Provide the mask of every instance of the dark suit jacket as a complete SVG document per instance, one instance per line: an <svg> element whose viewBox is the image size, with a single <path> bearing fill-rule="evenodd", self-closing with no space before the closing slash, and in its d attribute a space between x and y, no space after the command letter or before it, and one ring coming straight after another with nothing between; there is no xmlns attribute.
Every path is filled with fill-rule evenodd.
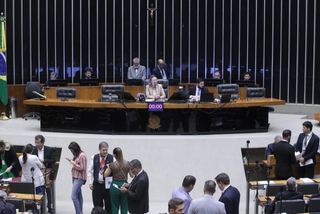
<svg viewBox="0 0 320 214"><path fill-rule="evenodd" d="M136 177L135 177L125 194L127 195L128 204L129 212L132 214L143 214L148 212L149 210L149 195L148 197L149 182L147 172L143 171Z"/></svg>
<svg viewBox="0 0 320 214"><path fill-rule="evenodd" d="M237 188L233 187L234 186L229 186L220 198L219 201L225 204L226 214L239 214L239 209L240 193Z"/></svg>
<svg viewBox="0 0 320 214"><path fill-rule="evenodd" d="M159 68L158 66L154 68L152 72L152 75L154 75L158 78L156 79L163 79ZM170 73L169 66L166 64L164 64L163 69L166 75L167 79L171 78L170 77Z"/></svg>
<svg viewBox="0 0 320 214"><path fill-rule="evenodd" d="M8 167L12 166L13 167L11 171L14 175L16 177L20 176L19 175L20 169L20 165L15 151L12 145L11 145L9 150L7 152L5 149L4 154L4 158L6 163ZM0 161L0 168L2 168L2 161Z"/></svg>
<svg viewBox="0 0 320 214"><path fill-rule="evenodd" d="M8 214L16 214L16 208L14 204L8 203L4 203L3 200L0 200L0 213L4 212L3 211L3 209L5 209L5 213Z"/></svg>
<svg viewBox="0 0 320 214"><path fill-rule="evenodd" d="M198 86L193 86L189 87L189 95L196 95L196 87ZM201 93L208 93L209 92L207 88L204 87L201 89Z"/></svg>
<svg viewBox="0 0 320 214"><path fill-rule="evenodd" d="M290 200L299 199L303 199L303 194L304 193L295 191L291 191L287 190L289 191L283 191L282 194L282 200ZM266 209L266 214L272 214L274 212L275 208L275 204L278 200L279 202L281 197L280 194L281 193L277 193L274 200L271 204L269 209L267 211Z"/></svg>
<svg viewBox="0 0 320 214"><path fill-rule="evenodd" d="M274 154L273 152L274 144L276 143L272 143L268 144L268 145L265 151L265 160L267 160L269 155Z"/></svg>
<svg viewBox="0 0 320 214"><path fill-rule="evenodd" d="M46 146L44 146L44 160L43 164L44 164L46 168L52 168L52 166L55 162L54 153L54 149L50 147ZM37 156L38 156L38 151L37 147L34 147L33 154Z"/></svg>
<svg viewBox="0 0 320 214"><path fill-rule="evenodd" d="M290 177L293 175L292 164L296 164L296 159L294 153L294 147L288 142L284 141L280 141L280 142L274 144L273 149L274 155L276 160L275 173L276 177L281 178Z"/></svg>
<svg viewBox="0 0 320 214"><path fill-rule="evenodd" d="M319 137L313 133L309 141L304 154L302 156L305 160L306 161L312 158L315 165L316 163L316 161L315 156L317 152L319 145ZM295 145L295 151L297 151L302 152L304 137L305 139L305 134L303 133L301 133L298 138L297 142Z"/></svg>

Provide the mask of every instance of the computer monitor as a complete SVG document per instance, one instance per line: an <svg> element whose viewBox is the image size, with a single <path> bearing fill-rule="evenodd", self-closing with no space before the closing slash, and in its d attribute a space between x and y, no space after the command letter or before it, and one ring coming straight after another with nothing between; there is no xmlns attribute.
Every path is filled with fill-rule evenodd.
<svg viewBox="0 0 320 214"><path fill-rule="evenodd" d="M222 79L205 79L204 81L204 85L207 86L216 86L220 84L223 84L224 82L224 80Z"/></svg>
<svg viewBox="0 0 320 214"><path fill-rule="evenodd" d="M51 87L60 86L67 86L68 84L68 80L66 79L57 79L55 80L48 80L48 84L49 88L51 85Z"/></svg>
<svg viewBox="0 0 320 214"><path fill-rule="evenodd" d="M142 79L127 79L125 83L126 86L142 86L143 84L143 83Z"/></svg>
<svg viewBox="0 0 320 214"><path fill-rule="evenodd" d="M80 86L95 86L99 85L99 80L97 79L81 79L80 82Z"/></svg>
<svg viewBox="0 0 320 214"><path fill-rule="evenodd" d="M34 189L33 184L32 182L9 182L10 192L13 193L17 193L32 194L34 193Z"/></svg>
<svg viewBox="0 0 320 214"><path fill-rule="evenodd" d="M116 94L118 96L119 100L126 101L136 101L136 99L128 92L121 91L117 91L113 93Z"/></svg>
<svg viewBox="0 0 320 214"><path fill-rule="evenodd" d="M254 87L255 85L255 84L254 80L237 80L235 83L239 85L239 87Z"/></svg>
<svg viewBox="0 0 320 214"><path fill-rule="evenodd" d="M206 93L201 93L200 100L200 102L213 102L213 96L214 98L213 93L208 93L210 92Z"/></svg>
<svg viewBox="0 0 320 214"><path fill-rule="evenodd" d="M181 91L177 92L174 92L170 97L168 100L169 102L172 101L187 102L187 101L189 98L189 91Z"/></svg>

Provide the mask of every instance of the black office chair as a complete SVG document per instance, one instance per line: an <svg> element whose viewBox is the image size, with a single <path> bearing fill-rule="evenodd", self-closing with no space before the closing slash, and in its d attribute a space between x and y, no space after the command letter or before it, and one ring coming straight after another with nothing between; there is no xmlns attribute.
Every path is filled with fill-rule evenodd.
<svg viewBox="0 0 320 214"><path fill-rule="evenodd" d="M33 92L36 92L40 94L42 93L41 87L39 82L27 82L25 90L25 94L28 99L39 98L41 97L35 93ZM36 112L35 111L33 106L32 112L30 112L24 115L23 116L22 118L26 120L29 118L36 119L40 120L41 116L40 117L40 113Z"/></svg>
<svg viewBox="0 0 320 214"><path fill-rule="evenodd" d="M298 184L297 189L297 191L301 192L305 194L315 194L319 193L318 188L318 184L316 183L301 183L303 184Z"/></svg>
<svg viewBox="0 0 320 214"><path fill-rule="evenodd" d="M118 91L125 91L125 87L122 85L105 85L101 86L101 99L103 100L107 100L111 99L113 101L118 100L118 95L115 93Z"/></svg>
<svg viewBox="0 0 320 214"><path fill-rule="evenodd" d="M219 98L221 98L221 95L226 94L231 94L231 98L232 100L239 99L239 85L237 84L220 84L218 85L217 86L217 93Z"/></svg>
<svg viewBox="0 0 320 214"><path fill-rule="evenodd" d="M305 201L301 199L298 199L294 200L284 200L276 202L275 207L275 213L289 213L287 214L296 213L304 213L305 209Z"/></svg>
<svg viewBox="0 0 320 214"><path fill-rule="evenodd" d="M265 88L247 88L246 91L246 99L252 99L261 98L265 98Z"/></svg>
<svg viewBox="0 0 320 214"><path fill-rule="evenodd" d="M309 202L308 203L308 212L311 213L320 213L320 198L310 198Z"/></svg>
<svg viewBox="0 0 320 214"><path fill-rule="evenodd" d="M58 99L64 98L67 99L76 99L77 91L75 88L57 88L57 94L56 94Z"/></svg>
<svg viewBox="0 0 320 214"><path fill-rule="evenodd" d="M21 212L25 212L25 201L21 199L6 199L6 203L10 203L15 205L16 209L18 209L20 213Z"/></svg>

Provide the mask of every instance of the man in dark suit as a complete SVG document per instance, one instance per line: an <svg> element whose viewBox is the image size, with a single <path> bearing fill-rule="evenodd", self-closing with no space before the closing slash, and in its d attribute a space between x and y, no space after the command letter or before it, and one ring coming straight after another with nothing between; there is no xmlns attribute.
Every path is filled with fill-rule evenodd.
<svg viewBox="0 0 320 214"><path fill-rule="evenodd" d="M33 152L34 155L38 156L38 157L40 161L44 166L46 168L42 171L45 176L45 181L48 186L51 182L51 179L49 175L52 173L52 170L55 163L54 153L54 149L50 147L46 146L44 146L45 140L44 136L40 135L36 135L35 138L35 146ZM49 213L53 213L52 199L51 196L51 188L46 188L47 199L48 203L47 202L48 211Z"/></svg>
<svg viewBox="0 0 320 214"><path fill-rule="evenodd" d="M158 62L157 67L154 68L152 74L153 76L154 74L157 78L158 79L169 79L170 73L168 65L165 63L163 59L159 59Z"/></svg>
<svg viewBox="0 0 320 214"><path fill-rule="evenodd" d="M219 173L221 174L217 175L215 179L219 188L222 192L222 194L219 200L220 202L224 203L226 212L226 214L239 214L239 207L240 197L240 193L237 188L234 187L230 185L230 181L229 176L225 173Z"/></svg>
<svg viewBox="0 0 320 214"><path fill-rule="evenodd" d="M319 147L319 137L312 132L313 125L310 121L306 121L302 124L303 128L302 129L303 133L300 134L295 145L295 151L299 151L302 155L302 156L299 160L299 177L304 178L302 177L313 178L314 176L314 166L316 162L315 156Z"/></svg>
<svg viewBox="0 0 320 214"><path fill-rule="evenodd" d="M111 214L111 207L110 188L110 184L112 180L112 175L104 179L104 173L110 163L114 162L114 158L112 154L108 154L108 150L109 146L108 143L103 141L99 145L99 153L92 156L88 170L88 179L89 187L92 191L92 195L93 203L94 207L105 207L106 213Z"/></svg>
<svg viewBox="0 0 320 214"><path fill-rule="evenodd" d="M285 180L293 176L292 164L296 164L296 160L294 152L294 148L290 143L291 135L291 131L287 129L283 131L282 136L282 140L278 143L274 144L273 152L276 160L275 173L276 178L280 180Z"/></svg>
<svg viewBox="0 0 320 214"><path fill-rule="evenodd" d="M120 189L121 192L127 195L128 204L129 212L132 214L141 214L148 213L149 209L149 197L148 193L149 187L149 181L147 173L142 169L142 166L140 161L136 159L135 159L130 162L130 169L131 171L135 176L130 185L128 184L124 184Z"/></svg>
<svg viewBox="0 0 320 214"><path fill-rule="evenodd" d="M296 189L296 181L294 177L289 177L291 178L287 179L287 184L286 182L287 189L286 191L280 192L276 194L275 198L269 207L266 207L266 214L273 214L275 209L275 205L277 201L284 200L290 200L299 199L303 199L303 193L301 192L297 192Z"/></svg>
<svg viewBox="0 0 320 214"><path fill-rule="evenodd" d="M273 149L275 144L281 141L282 137L278 135L274 138L274 142L269 144L268 145L265 151L265 160L267 160L269 155L270 155L274 154Z"/></svg>
<svg viewBox="0 0 320 214"><path fill-rule="evenodd" d="M10 214L16 214L16 208L14 204L9 203L5 202L5 201L7 197L7 195L5 191L1 190L0 191L0 213L3 214L1 213Z"/></svg>

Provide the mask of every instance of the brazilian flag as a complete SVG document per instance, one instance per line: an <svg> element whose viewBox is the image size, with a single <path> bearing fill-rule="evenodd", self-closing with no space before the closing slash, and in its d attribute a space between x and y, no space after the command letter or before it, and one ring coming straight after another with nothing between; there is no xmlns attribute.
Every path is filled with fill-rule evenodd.
<svg viewBox="0 0 320 214"><path fill-rule="evenodd" d="M7 78L6 59L6 45L5 28L5 24L6 18L1 13L0 20L0 99L4 106L6 106L8 102L8 97L7 82Z"/></svg>

